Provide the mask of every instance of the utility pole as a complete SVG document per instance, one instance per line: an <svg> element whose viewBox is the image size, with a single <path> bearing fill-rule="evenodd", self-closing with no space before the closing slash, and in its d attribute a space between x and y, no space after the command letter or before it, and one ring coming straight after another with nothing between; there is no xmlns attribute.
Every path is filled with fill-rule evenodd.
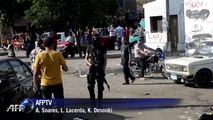
<svg viewBox="0 0 213 120"><path fill-rule="evenodd" d="M169 27L170 23L170 18L169 5L169 0L166 0L166 13L167 27L167 42L166 47L168 52L168 47L172 48L171 47L171 43L170 36L170 25Z"/></svg>

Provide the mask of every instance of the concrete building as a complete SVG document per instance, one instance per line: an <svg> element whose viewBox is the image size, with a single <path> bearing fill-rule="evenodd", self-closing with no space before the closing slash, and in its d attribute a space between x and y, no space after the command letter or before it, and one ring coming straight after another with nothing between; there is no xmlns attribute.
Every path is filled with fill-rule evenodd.
<svg viewBox="0 0 213 120"><path fill-rule="evenodd" d="M191 42L198 43L201 41L208 40L213 40L213 4L213 0L184 0L184 4L185 30L185 38L186 46L188 46Z"/></svg>
<svg viewBox="0 0 213 120"><path fill-rule="evenodd" d="M210 13L213 13L213 1L211 0L159 0L154 1L144 5L145 13L145 21L146 39L147 45L154 48L159 47L168 52L174 52L185 51L189 47L192 42L197 44L201 41L208 40L213 40L213 15Z"/></svg>
<svg viewBox="0 0 213 120"><path fill-rule="evenodd" d="M184 51L185 49L185 43L184 18L184 9L183 0L169 0L168 4L167 5L167 0L157 0L152 2L151 2L144 5L145 22L146 38L146 44L151 47L155 48L159 47L165 51L169 52ZM170 15L167 15L167 10L168 8L168 14ZM169 30L169 34L167 34L168 32Z"/></svg>

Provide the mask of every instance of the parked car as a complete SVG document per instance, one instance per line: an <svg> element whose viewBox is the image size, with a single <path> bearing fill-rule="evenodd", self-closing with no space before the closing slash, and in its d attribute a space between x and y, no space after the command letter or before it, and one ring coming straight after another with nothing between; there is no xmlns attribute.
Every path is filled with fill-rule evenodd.
<svg viewBox="0 0 213 120"><path fill-rule="evenodd" d="M5 112L6 112L6 110L10 104L20 104L20 102L26 98L29 98L33 97L33 73L30 67L27 65L22 61L18 59L12 58L0 58L0 113Z"/></svg>
<svg viewBox="0 0 213 120"><path fill-rule="evenodd" d="M69 44L70 43L66 41L67 36L66 38L65 33L66 32L57 32L57 42L58 40L57 45L57 50L61 52L64 57L64 58L68 58L69 54L68 48ZM50 32L45 32L41 35L41 39L42 38L46 36L50 36ZM76 43L74 47L73 45L75 53L79 52L78 51L78 50Z"/></svg>
<svg viewBox="0 0 213 120"><path fill-rule="evenodd" d="M199 44L200 43L191 42L189 43L187 43L185 54L185 56L190 56L194 54L196 49L197 49L197 48Z"/></svg>
<svg viewBox="0 0 213 120"><path fill-rule="evenodd" d="M63 42L66 40L65 32L57 32L57 39L58 43ZM50 32L44 32L41 36L41 38L48 36L50 36Z"/></svg>
<svg viewBox="0 0 213 120"><path fill-rule="evenodd" d="M197 87L210 87L213 79L213 40L211 41L204 41L200 43L192 56L187 57L183 57L172 59L170 59L165 61L166 68L166 72L167 72L170 79L175 81L177 83L182 83L182 82L186 84L192 83Z"/></svg>
<svg viewBox="0 0 213 120"><path fill-rule="evenodd" d="M12 45L13 43L14 49L14 50L18 51L19 50L24 50L25 48L24 40L22 34L23 33L17 33L17 35L16 33L12 39L11 40Z"/></svg>
<svg viewBox="0 0 213 120"><path fill-rule="evenodd" d="M57 46L57 50L59 50L62 54L64 58L68 58L69 54L68 48L69 44L69 42L65 41L63 42L58 42Z"/></svg>

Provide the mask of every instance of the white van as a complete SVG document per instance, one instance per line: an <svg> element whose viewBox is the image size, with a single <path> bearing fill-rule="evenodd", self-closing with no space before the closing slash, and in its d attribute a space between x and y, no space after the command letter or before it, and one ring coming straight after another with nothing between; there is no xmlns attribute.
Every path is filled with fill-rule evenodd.
<svg viewBox="0 0 213 120"><path fill-rule="evenodd" d="M65 42L66 39L65 32L57 32L57 41L60 42ZM50 36L50 32L45 32L41 35L41 39L42 38L46 36Z"/></svg>

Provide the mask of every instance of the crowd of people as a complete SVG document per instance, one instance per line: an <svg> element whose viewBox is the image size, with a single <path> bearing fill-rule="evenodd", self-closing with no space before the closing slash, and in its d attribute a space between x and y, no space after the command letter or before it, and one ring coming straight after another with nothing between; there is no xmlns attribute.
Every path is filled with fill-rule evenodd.
<svg viewBox="0 0 213 120"><path fill-rule="evenodd" d="M33 86L35 92L41 89L44 98L52 98L52 93L54 96L54 98L64 98L63 83L61 72L61 67L63 71L68 71L68 67L64 58L60 51L57 51L57 37L55 32L53 32L49 35L41 39L39 36L34 36L31 34L25 34L24 41L26 53L26 57L29 57L32 69L34 72L33 78L34 82L34 88ZM98 30L93 27L92 28L86 27L84 30L80 29L75 32L71 31L70 30L69 35L66 39L67 42L69 42L69 49L77 43L79 50L80 48L79 56L84 58L85 62L89 67L89 72L87 76L88 89L91 102L91 107L102 107L102 103L104 87L105 83L110 91L110 87L105 78L105 69L107 65L107 51L106 46L100 43L101 39L100 38L101 34ZM135 78L130 72L130 67L132 56L132 52L131 47L128 40L129 36L133 34L133 30L127 26L124 28L119 24L115 29L113 25L111 25L107 30L110 37L110 42L114 43L115 39L117 40L118 44L118 49L121 50L121 63L123 67L124 81L123 85L127 85L130 84L129 79L131 79L131 84L134 84ZM138 64L142 67L140 77L144 79L144 72L146 61L147 52L145 54L145 49L149 50L154 51L154 49L148 47L144 44L143 33L138 27L138 31L140 32L138 41L134 47L135 57L140 64ZM15 57L14 49L10 42L5 49L13 51L13 55L9 56ZM96 101L95 94L95 84L97 83L98 94L97 97L98 101ZM51 120L53 116L51 114L47 114L47 119ZM62 119L63 115L61 114L57 115L58 120ZM76 54L70 50L71 55Z"/></svg>

